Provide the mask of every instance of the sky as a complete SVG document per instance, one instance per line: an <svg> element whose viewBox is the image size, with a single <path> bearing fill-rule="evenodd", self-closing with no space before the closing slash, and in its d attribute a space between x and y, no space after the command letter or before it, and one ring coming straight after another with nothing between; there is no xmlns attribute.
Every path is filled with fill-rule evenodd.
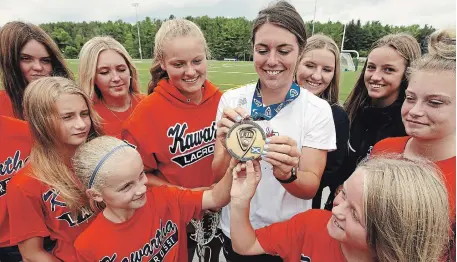
<svg viewBox="0 0 457 262"><path fill-rule="evenodd" d="M172 13L175 17L196 16L207 15L211 17L219 16L232 17L245 17L251 20L255 17L258 11L273 2L270 0L0 0L0 26L11 20L20 20L37 24L50 22L65 21L81 22L86 21L112 21L120 19L124 21L134 23L136 19L135 9L131 4L135 2L139 4L137 17L141 20L148 16L152 18L168 18ZM398 25L429 24L436 28L455 27L456 23L456 0L288 0L294 5L305 21L313 20L315 5L316 4L316 21L326 22L333 21L348 22L353 19L359 19L363 22L379 20L382 24Z"/></svg>

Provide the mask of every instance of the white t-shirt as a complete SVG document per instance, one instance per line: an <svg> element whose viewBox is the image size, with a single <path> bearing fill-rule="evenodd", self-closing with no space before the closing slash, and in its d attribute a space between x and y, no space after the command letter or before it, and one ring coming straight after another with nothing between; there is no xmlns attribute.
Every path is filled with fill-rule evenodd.
<svg viewBox="0 0 457 262"><path fill-rule="evenodd" d="M308 91L302 88L298 97L281 110L278 114L268 121L260 121L259 124L266 129L267 134L281 135L288 136L295 140L299 149L306 147L330 151L336 149L336 136L332 113L330 105L324 100L319 98ZM303 212L311 208L312 200L305 200L297 198L286 191L279 181L274 177L271 164L261 160L262 177L255 194L251 201L250 212L250 220L252 225L255 229L264 227L273 223L284 221L299 213ZM256 84L254 83L224 93L219 103L217 112L216 121L221 119L224 108L230 108L243 107L249 113L251 113L251 106ZM226 236L230 237L230 206L228 205L222 209L221 222L221 229Z"/></svg>

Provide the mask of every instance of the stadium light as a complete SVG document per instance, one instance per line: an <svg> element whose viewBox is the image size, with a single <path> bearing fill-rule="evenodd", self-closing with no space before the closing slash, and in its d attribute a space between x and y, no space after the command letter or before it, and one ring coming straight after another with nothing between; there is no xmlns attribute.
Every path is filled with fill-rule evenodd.
<svg viewBox="0 0 457 262"><path fill-rule="evenodd" d="M312 26L312 35L314 34L314 30L315 28L314 23L315 25L316 10L317 4L317 0L315 0L315 1L314 16Z"/></svg>
<svg viewBox="0 0 457 262"><path fill-rule="evenodd" d="M139 48L140 58L142 61L142 52L141 43L140 32L138 18L138 9L139 3L133 3L132 5L135 9L136 15L136 19L138 35L138 40Z"/></svg>

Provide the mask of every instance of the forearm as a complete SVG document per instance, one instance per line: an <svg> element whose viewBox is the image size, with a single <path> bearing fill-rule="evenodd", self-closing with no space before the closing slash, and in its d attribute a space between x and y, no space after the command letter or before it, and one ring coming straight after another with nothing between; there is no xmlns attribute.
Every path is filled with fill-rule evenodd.
<svg viewBox="0 0 457 262"><path fill-rule="evenodd" d="M235 252L242 255L254 255L259 254L254 251L256 245L257 239L253 228L250 222L249 216L250 204L249 202L241 203L237 203L237 199L232 199L230 206L230 235L232 243L232 247Z"/></svg>
<svg viewBox="0 0 457 262"><path fill-rule="evenodd" d="M229 203L230 199L230 193L232 182L232 172L233 168L228 167L223 178L216 184L215 184L213 188L204 192L204 201L202 209L209 209L220 208L225 206Z"/></svg>
<svg viewBox="0 0 457 262"><path fill-rule="evenodd" d="M43 249L39 250L35 251L37 252L24 252L26 253L21 252L22 260L24 262L60 262L60 260L45 250Z"/></svg>
<svg viewBox="0 0 457 262"><path fill-rule="evenodd" d="M298 198L305 199L305 200L312 199L315 195L319 187L320 183L320 177L317 175L311 172L298 171L296 180L288 184L282 183L281 184L286 190L288 192L294 196Z"/></svg>

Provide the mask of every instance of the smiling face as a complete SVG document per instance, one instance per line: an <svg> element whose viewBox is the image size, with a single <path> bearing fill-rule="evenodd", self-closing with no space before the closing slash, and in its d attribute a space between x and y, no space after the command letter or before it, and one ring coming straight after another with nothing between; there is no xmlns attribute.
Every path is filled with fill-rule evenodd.
<svg viewBox="0 0 457 262"><path fill-rule="evenodd" d="M306 89L312 93L318 95L325 91L329 86L335 74L335 55L330 51L326 49L314 49L305 53L297 69L296 79L298 84Z"/></svg>
<svg viewBox="0 0 457 262"><path fill-rule="evenodd" d="M364 82L373 105L379 107L385 107L390 105L398 98L400 90L400 85L406 69L406 60L394 49L387 46L372 49L368 56L366 69L364 73Z"/></svg>
<svg viewBox="0 0 457 262"><path fill-rule="evenodd" d="M367 234L365 226L365 222L363 204L363 193L365 172L361 168L357 169L343 185L343 189L334 200L334 206L332 210L333 215L327 225L329 235L343 244L360 250L368 250L367 239Z"/></svg>
<svg viewBox="0 0 457 262"><path fill-rule="evenodd" d="M295 35L285 29L269 23L267 23L259 27L255 35L254 50L253 60L256 71L259 76L262 87L273 89L290 88L292 83L295 69L299 54L299 48Z"/></svg>
<svg viewBox="0 0 457 262"><path fill-rule="evenodd" d="M114 50L105 50L99 53L97 63L96 74L94 78L94 83L101 93L104 98L110 97L111 98L118 98L128 96L130 87L130 71L125 59L119 53Z"/></svg>
<svg viewBox="0 0 457 262"><path fill-rule="evenodd" d="M82 96L74 94L61 94L56 101L56 107L59 114L60 115L59 128L60 141L68 147L75 148L86 141L91 127L91 120L88 107L85 100Z"/></svg>
<svg viewBox="0 0 457 262"><path fill-rule="evenodd" d="M181 37L176 37L169 41L164 49L164 58L161 64L162 69L166 71L172 85L178 89L181 93L187 97L200 93L207 76L207 63L205 46L203 42L199 37L191 36L179 36Z"/></svg>
<svg viewBox="0 0 457 262"><path fill-rule="evenodd" d="M45 46L37 41L32 39L24 45L20 53L20 66L23 76L28 84L34 80L47 76L50 76L52 72L51 58Z"/></svg>
<svg viewBox="0 0 457 262"><path fill-rule="evenodd" d="M114 213L125 213L142 207L146 202L146 186L147 178L143 170L143 163L139 154L134 149L130 149L122 151L122 157L114 157L105 162L105 165L109 165L110 174L105 177L106 181L103 187L100 191L100 195L94 200L101 202L103 201L110 210Z"/></svg>
<svg viewBox="0 0 457 262"><path fill-rule="evenodd" d="M411 78L406 93L406 97L401 110L402 117L405 128L407 134L416 138L423 139L439 139L447 137L450 135L455 135L456 125L456 106L455 102L456 96L456 77L455 73L447 72L437 72L417 71L412 73Z"/></svg>

